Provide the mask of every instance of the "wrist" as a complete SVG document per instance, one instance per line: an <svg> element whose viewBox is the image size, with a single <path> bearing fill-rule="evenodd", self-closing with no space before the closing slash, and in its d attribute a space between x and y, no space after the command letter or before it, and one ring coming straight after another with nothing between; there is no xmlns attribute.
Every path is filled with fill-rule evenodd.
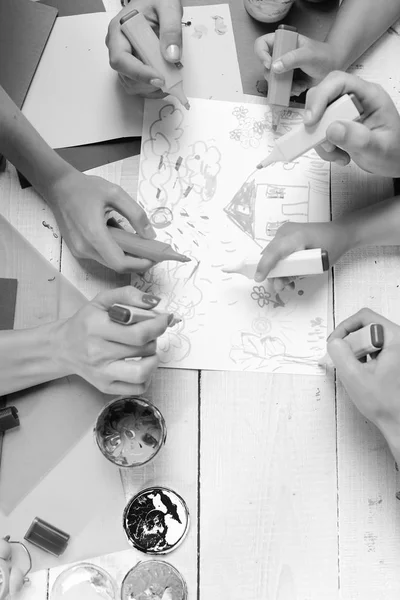
<svg viewBox="0 0 400 600"><path fill-rule="evenodd" d="M400 464L400 415L396 416L379 414L374 421L374 422L382 434L385 438L392 453L397 463Z"/></svg>

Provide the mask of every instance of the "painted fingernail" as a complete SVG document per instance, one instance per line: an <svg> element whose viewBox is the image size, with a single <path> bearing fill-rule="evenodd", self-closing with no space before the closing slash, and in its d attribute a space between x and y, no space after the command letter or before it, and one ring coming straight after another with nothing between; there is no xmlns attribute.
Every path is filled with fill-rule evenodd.
<svg viewBox="0 0 400 600"><path fill-rule="evenodd" d="M169 313L168 320L168 326L170 326L173 322L175 320L175 316L172 312L170 315Z"/></svg>
<svg viewBox="0 0 400 600"><path fill-rule="evenodd" d="M346 160L342 159L339 159L335 161L336 164L343 167L347 166L348 162Z"/></svg>
<svg viewBox="0 0 400 600"><path fill-rule="evenodd" d="M273 70L277 73L281 73L284 69L284 65L282 61L278 60L279 61L274 62L272 66Z"/></svg>
<svg viewBox="0 0 400 600"><path fill-rule="evenodd" d="M150 84L157 88L161 88L164 84L165 83L162 79L158 78L155 78L150 80Z"/></svg>
<svg viewBox="0 0 400 600"><path fill-rule="evenodd" d="M256 272L255 276L254 277L254 281L258 282L262 282L265 278L262 273Z"/></svg>
<svg viewBox="0 0 400 600"><path fill-rule="evenodd" d="M144 227L144 233L147 238L155 239L157 236L157 235L153 227L149 224Z"/></svg>
<svg viewBox="0 0 400 600"><path fill-rule="evenodd" d="M174 62L176 62L180 60L181 56L181 54L179 46L172 44L167 48L166 52L168 59Z"/></svg>
<svg viewBox="0 0 400 600"><path fill-rule="evenodd" d="M312 117L312 112L308 109L306 110L305 111L303 117L304 118L304 122L306 122L306 123L310 121Z"/></svg>
<svg viewBox="0 0 400 600"><path fill-rule="evenodd" d="M142 301L146 304L151 305L149 306L154 306L158 305L161 300L161 298L157 296L150 294L143 294L142 299Z"/></svg>

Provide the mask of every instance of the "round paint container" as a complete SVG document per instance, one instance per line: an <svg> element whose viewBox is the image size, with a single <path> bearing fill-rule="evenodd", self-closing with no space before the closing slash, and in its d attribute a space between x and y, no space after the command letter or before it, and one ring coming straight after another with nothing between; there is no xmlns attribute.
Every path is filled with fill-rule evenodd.
<svg viewBox="0 0 400 600"><path fill-rule="evenodd" d="M141 491L131 499L124 511L123 518L123 524L124 530L130 544L139 551L149 554L166 554L177 548L183 541L188 531L189 525L189 513L186 503L178 494L168 488L158 487L152 487Z"/></svg>
<svg viewBox="0 0 400 600"><path fill-rule="evenodd" d="M184 579L177 569L167 562L160 560L147 560L149 561L140 562L127 573L122 583L121 596L121 600L162 600L187 600L187 587Z"/></svg>
<svg viewBox="0 0 400 600"><path fill-rule="evenodd" d="M108 403L101 412L97 419L94 431L96 442L103 455L111 462L119 467L137 467L145 464L154 458L166 440L166 427L164 419L160 411L144 398L131 396L118 398Z"/></svg>
<svg viewBox="0 0 400 600"><path fill-rule="evenodd" d="M118 596L117 588L115 583L109 574L101 568L89 563L82 563L67 569L60 574L56 580L52 589L50 600L117 600Z"/></svg>
<svg viewBox="0 0 400 600"><path fill-rule="evenodd" d="M272 23L280 21L286 16L293 4L295 0L244 0L244 5L247 12L255 19L261 22Z"/></svg>

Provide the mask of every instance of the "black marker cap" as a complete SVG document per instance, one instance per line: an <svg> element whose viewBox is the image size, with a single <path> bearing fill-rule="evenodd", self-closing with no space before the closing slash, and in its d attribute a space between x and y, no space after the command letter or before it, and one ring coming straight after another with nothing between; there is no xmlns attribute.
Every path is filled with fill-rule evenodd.
<svg viewBox="0 0 400 600"><path fill-rule="evenodd" d="M322 250L321 252L321 256L322 266L324 272L328 270L329 268L329 258L328 253L326 250Z"/></svg>
<svg viewBox="0 0 400 600"><path fill-rule="evenodd" d="M20 423L18 415L18 408L11 406L13 407L7 407L0 410L0 432L4 432L11 429L18 427Z"/></svg>
<svg viewBox="0 0 400 600"><path fill-rule="evenodd" d="M382 349L383 348L384 340L384 333L383 326L380 324L371 324L370 326L371 342L374 347L378 349Z"/></svg>
<svg viewBox="0 0 400 600"><path fill-rule="evenodd" d="M120 21L120 25L122 25L127 21L138 14L139 14L139 11L135 9L134 9L128 13L121 18Z"/></svg>
<svg viewBox="0 0 400 600"><path fill-rule="evenodd" d="M280 30L285 30L295 32L297 33L297 28L295 27L283 24L280 24L277 29Z"/></svg>
<svg viewBox="0 0 400 600"><path fill-rule="evenodd" d="M59 556L66 550L70 537L70 536L62 531L37 517L36 516L24 537L24 539L39 548L55 556Z"/></svg>

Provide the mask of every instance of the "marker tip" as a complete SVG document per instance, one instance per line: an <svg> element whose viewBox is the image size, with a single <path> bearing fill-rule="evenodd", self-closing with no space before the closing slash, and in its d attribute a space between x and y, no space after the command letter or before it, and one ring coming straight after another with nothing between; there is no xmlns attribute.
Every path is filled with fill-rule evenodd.
<svg viewBox="0 0 400 600"><path fill-rule="evenodd" d="M188 102L187 101L184 105L184 107L187 109L185 110L190 110L190 103Z"/></svg>
<svg viewBox="0 0 400 600"><path fill-rule="evenodd" d="M257 170L258 168L259 170L263 168L263 164L261 163L260 163L256 166Z"/></svg>

